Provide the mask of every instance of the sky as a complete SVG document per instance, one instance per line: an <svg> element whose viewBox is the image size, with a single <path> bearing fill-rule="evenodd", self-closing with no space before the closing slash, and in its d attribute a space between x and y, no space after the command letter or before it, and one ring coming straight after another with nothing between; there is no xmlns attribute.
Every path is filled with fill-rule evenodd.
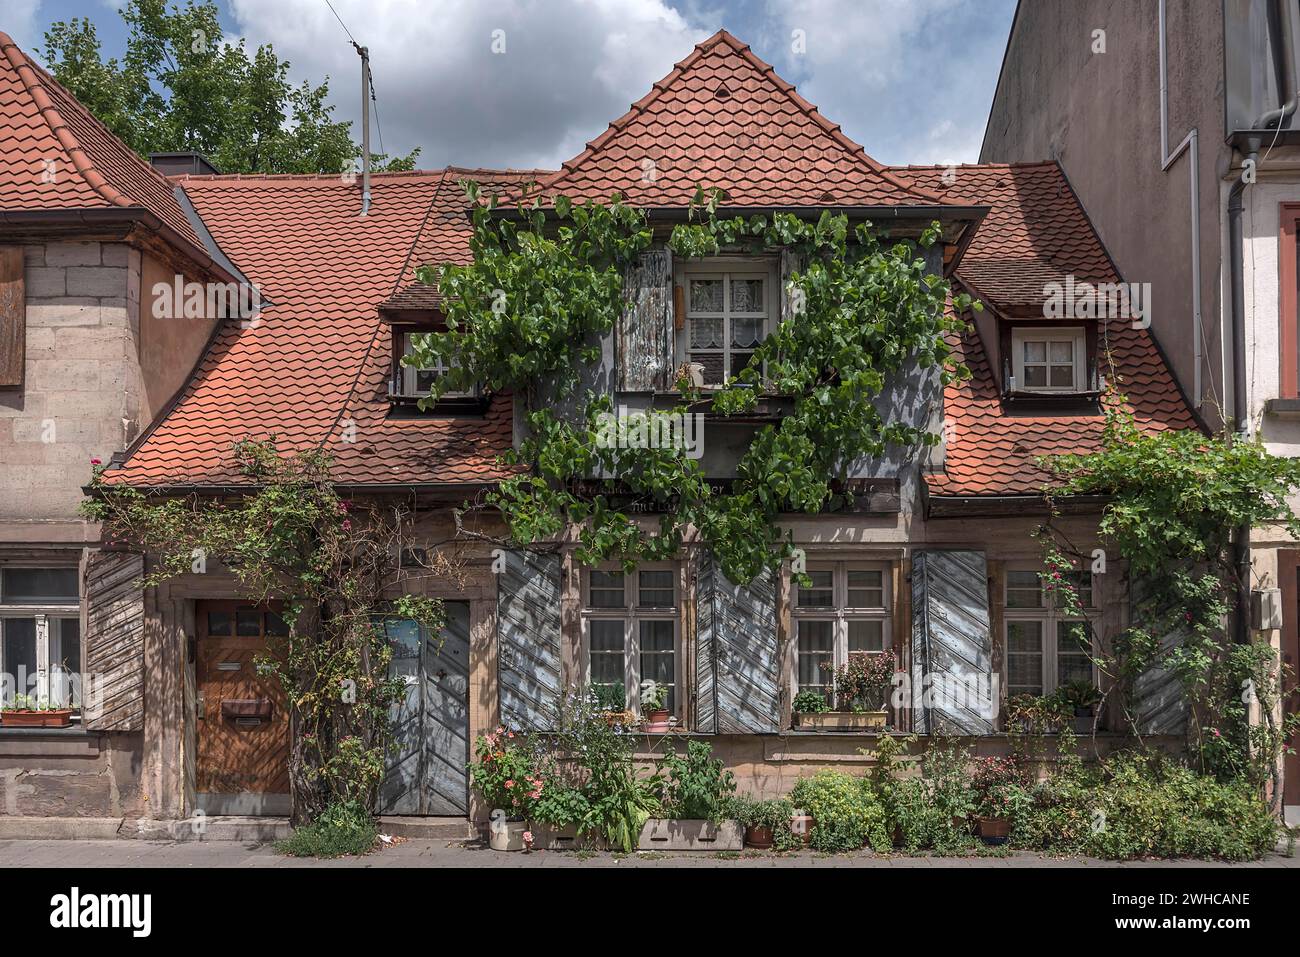
<svg viewBox="0 0 1300 957"><path fill-rule="evenodd" d="M420 167L554 168L577 153L684 58L695 44L724 27L747 44L879 162L890 164L976 162L1016 0L329 0L354 38L369 47L379 116L371 134L393 155L421 146ZM360 61L326 0L218 0L227 39L244 38L250 47L268 43L291 64L291 78L318 81L327 74L337 118L357 120L360 113ZM0 27L39 61L44 29L54 22L81 15L94 21L107 55L121 54L127 37L114 0L0 0Z"/></svg>

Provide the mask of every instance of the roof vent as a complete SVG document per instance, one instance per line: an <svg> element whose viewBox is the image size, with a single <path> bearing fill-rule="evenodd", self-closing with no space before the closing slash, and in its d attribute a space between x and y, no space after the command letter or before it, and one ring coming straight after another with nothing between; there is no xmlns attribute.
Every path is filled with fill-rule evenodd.
<svg viewBox="0 0 1300 957"><path fill-rule="evenodd" d="M725 83L720 83L714 92L714 97L717 99L728 99L732 95Z"/></svg>
<svg viewBox="0 0 1300 957"><path fill-rule="evenodd" d="M220 174L218 170L207 157L200 153L192 151L150 153L148 158L150 165L164 176L183 175L207 175Z"/></svg>
<svg viewBox="0 0 1300 957"><path fill-rule="evenodd" d="M835 195L828 191L822 194L819 199L819 202L830 203L835 202Z"/></svg>

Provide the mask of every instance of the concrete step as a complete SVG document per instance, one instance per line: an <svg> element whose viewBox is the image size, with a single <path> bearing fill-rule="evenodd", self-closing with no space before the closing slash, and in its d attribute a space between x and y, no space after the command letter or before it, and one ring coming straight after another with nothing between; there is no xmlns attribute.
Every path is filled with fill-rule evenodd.
<svg viewBox="0 0 1300 957"><path fill-rule="evenodd" d="M136 837L143 840L180 841L230 841L246 843L271 843L289 836L293 832L287 817L210 816L205 815L179 820L138 820Z"/></svg>
<svg viewBox="0 0 1300 957"><path fill-rule="evenodd" d="M121 818L84 817L40 817L0 815L0 840L112 840L133 836L130 826Z"/></svg>
<svg viewBox="0 0 1300 957"><path fill-rule="evenodd" d="M466 818L448 817L380 816L379 821L379 830L381 834L398 837L433 840L464 840L477 836L477 830L472 827Z"/></svg>

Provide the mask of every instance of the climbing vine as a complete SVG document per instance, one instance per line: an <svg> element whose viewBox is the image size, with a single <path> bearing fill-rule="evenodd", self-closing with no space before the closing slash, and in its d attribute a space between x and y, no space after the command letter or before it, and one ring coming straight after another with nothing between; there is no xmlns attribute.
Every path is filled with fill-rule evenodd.
<svg viewBox="0 0 1300 957"><path fill-rule="evenodd" d="M623 274L652 243L653 233L642 212L621 203L577 205L560 196L549 214L537 200L516 218L504 217L469 184L473 210L472 264L422 268L421 279L437 283L446 305L447 330L418 337L408 365L450 367L425 404L443 391L478 386L522 398L528 433L506 460L520 469L483 503L501 511L514 544L550 539L571 524L579 528L578 559L585 563L615 558L630 564L676 555L688 528L694 528L732 580L744 582L794 554L790 539L778 526L783 512L815 514L844 504L838 481L850 476L854 464L884 455L891 447L914 450L938 441L922 424L886 418L877 401L892 379L916 370L933 375L936 388L968 373L955 359L946 338L963 327L948 309L947 282L927 271L922 251L937 241L937 223L913 243L886 244L874 226L824 212L816 222L785 214L721 218L716 194L698 193L688 222L675 226L667 243L676 258L688 261L725 253L797 252L803 264L789 279L793 310L757 348L745 369L720 389L702 391L679 369L675 406L643 413L640 429L665 435L670 420L703 410L722 418L752 415L762 395L785 396L792 406L777 422L759 425L726 488L710 482L697 459L671 444L602 441L611 408L610 397L586 386L600 357L600 338L611 331L624 307ZM648 535L634 517L636 511L657 513L659 527ZM980 306L961 294L951 297L956 312Z"/></svg>
<svg viewBox="0 0 1300 957"><path fill-rule="evenodd" d="M1114 682L1127 726L1138 734L1142 731L1135 685L1139 676L1158 668L1177 678L1189 707L1188 741L1201 770L1224 779L1242 778L1261 788L1272 780L1275 802L1280 799L1277 764L1299 720L1294 714L1277 717L1284 692L1283 668L1274 649L1259 635L1245 645L1226 640L1231 617L1250 611L1236 606L1240 571L1233 562L1232 535L1238 527L1283 527L1293 539L1300 535L1300 520L1287 501L1300 487L1300 461L1271 455L1260 442L1181 429L1144 434L1120 402L1108 402L1100 450L1041 459L1056 479L1046 493L1056 515L1056 502L1068 496L1102 496L1106 499L1098 532L1105 551L1116 553L1126 567L1131 622L1096 657L1096 663ZM1087 617L1070 575L1099 557L1069 543L1053 521L1038 533L1045 550L1045 584L1069 617ZM1251 723L1251 706L1257 704L1261 721Z"/></svg>
<svg viewBox="0 0 1300 957"><path fill-rule="evenodd" d="M239 582L242 598L255 603L281 601L287 634L268 638L268 652L257 660L258 672L281 686L288 704L291 728L289 775L295 824L316 820L327 808L347 805L371 808L384 773L391 707L405 693L402 679L388 674L392 651L383 623L384 618L409 619L435 635L443 623L441 602L404 591L418 574L455 575L451 558L437 557L438 567L399 571L399 560L411 515L402 506L360 505L340 497L329 475L330 459L318 451L281 455L273 441L238 443L233 452L242 474L257 484L246 494L228 499L195 496L166 496L104 483L97 468L91 496L82 503L83 514L104 525L106 541L146 551L152 564L144 585L154 586L181 576L229 570Z"/></svg>

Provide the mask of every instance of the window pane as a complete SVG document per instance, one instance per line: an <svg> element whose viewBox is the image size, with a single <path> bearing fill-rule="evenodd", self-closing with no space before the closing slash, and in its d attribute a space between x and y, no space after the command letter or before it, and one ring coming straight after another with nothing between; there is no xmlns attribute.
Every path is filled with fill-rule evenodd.
<svg viewBox="0 0 1300 957"><path fill-rule="evenodd" d="M747 318L733 318L731 325L731 346L746 349L754 348L762 341L763 335L764 321L761 317Z"/></svg>
<svg viewBox="0 0 1300 957"><path fill-rule="evenodd" d="M267 611L265 614L265 632L267 635L280 637L289 635L289 630L287 624L284 620L281 615L273 611Z"/></svg>
<svg viewBox="0 0 1300 957"><path fill-rule="evenodd" d="M1057 680L1059 685L1077 681L1093 682L1093 666L1090 653L1091 629L1083 622L1059 622L1057 626Z"/></svg>
<svg viewBox="0 0 1300 957"><path fill-rule="evenodd" d="M625 577L623 571L602 571L594 570L589 573L589 607L600 608L626 608L624 585Z"/></svg>
<svg viewBox="0 0 1300 957"><path fill-rule="evenodd" d="M690 360L703 366L702 378L706 385L717 385L722 384L724 377L724 357L719 354L701 354L691 353Z"/></svg>
<svg viewBox="0 0 1300 957"><path fill-rule="evenodd" d="M764 283L761 279L734 279L730 280L731 304L731 312L756 313L764 311Z"/></svg>
<svg viewBox="0 0 1300 957"><path fill-rule="evenodd" d="M1052 366L1051 370L1050 383L1052 387L1059 388L1066 388L1074 386L1074 369L1072 365L1065 366Z"/></svg>
<svg viewBox="0 0 1300 957"><path fill-rule="evenodd" d="M389 618L384 620L384 632L392 650L392 657L389 664L389 676L418 678L422 640L420 627L414 620Z"/></svg>
<svg viewBox="0 0 1300 957"><path fill-rule="evenodd" d="M665 608L674 606L673 572L668 570L639 571L638 606L649 608Z"/></svg>
<svg viewBox="0 0 1300 957"><path fill-rule="evenodd" d="M1042 682L1042 621L1015 621L1007 623L1007 655L1008 695L1028 694L1041 695L1043 691Z"/></svg>
<svg viewBox="0 0 1300 957"><path fill-rule="evenodd" d="M797 587L797 606L804 608L828 608L834 606L833 589L833 572L829 570L810 570L806 573L811 580L811 587L806 588L802 587Z"/></svg>
<svg viewBox="0 0 1300 957"><path fill-rule="evenodd" d="M1023 355L1025 363L1042 363L1046 362L1046 343L1041 341L1027 341L1023 343Z"/></svg>
<svg viewBox="0 0 1300 957"><path fill-rule="evenodd" d="M829 693L832 679L828 669L833 663L833 622L801 620L798 624L798 637L797 662L799 691L810 690Z"/></svg>
<svg viewBox="0 0 1300 957"><path fill-rule="evenodd" d="M250 608L239 608L236 612L236 635L246 637L257 637L261 635L262 614L259 610Z"/></svg>
<svg viewBox="0 0 1300 957"><path fill-rule="evenodd" d="M848 600L848 607L857 608L880 608L884 606L883 572L878 570L849 570L847 574Z"/></svg>
<svg viewBox="0 0 1300 957"><path fill-rule="evenodd" d="M880 652L884 650L883 627L883 622L878 620L848 620L848 653L861 652Z"/></svg>
<svg viewBox="0 0 1300 957"><path fill-rule="evenodd" d="M1043 607L1043 601L1040 578L1037 572L1027 571L1011 571L1007 573L1006 586L1006 605L1010 608L1036 608Z"/></svg>
<svg viewBox="0 0 1300 957"><path fill-rule="evenodd" d="M640 681L653 680L657 685L668 686L669 692L666 706L671 712L676 710L675 659L674 640L674 622L670 620L644 620L639 623L640 645Z"/></svg>
<svg viewBox="0 0 1300 957"><path fill-rule="evenodd" d="M57 707L81 707L81 665L80 622L78 618L63 618L50 620L50 703Z"/></svg>
<svg viewBox="0 0 1300 957"><path fill-rule="evenodd" d="M1047 371L1045 367L1041 366L1026 366L1024 370L1024 381L1023 386L1027 388L1041 388L1047 386Z"/></svg>
<svg viewBox="0 0 1300 957"><path fill-rule="evenodd" d="M1081 607L1087 608L1092 607L1092 578L1090 573L1082 572L1068 573L1065 578L1075 590ZM1057 591L1055 598L1055 604L1059 607L1065 607L1065 599L1062 591Z"/></svg>
<svg viewBox="0 0 1300 957"><path fill-rule="evenodd" d="M6 604L30 604L77 603L79 599L78 578L78 568L6 568L0 575L0 598Z"/></svg>
<svg viewBox="0 0 1300 957"><path fill-rule="evenodd" d="M732 351L728 377L733 378L738 377L750 363L754 353L748 352L738 352Z"/></svg>
<svg viewBox="0 0 1300 957"><path fill-rule="evenodd" d="M1050 361L1053 363L1066 364L1073 364L1073 341L1054 341L1050 343Z"/></svg>
<svg viewBox="0 0 1300 957"><path fill-rule="evenodd" d="M690 333L690 349L718 349L722 347L723 341L723 320L719 318L691 318L689 323Z"/></svg>
<svg viewBox="0 0 1300 957"><path fill-rule="evenodd" d="M13 618L0 621L0 627L3 631L3 647L4 671L9 680L5 682L6 693L11 696L15 693L27 695L35 693L37 672L36 659L36 623L34 618ZM5 704L12 704L14 700L10 696Z"/></svg>
<svg viewBox="0 0 1300 957"><path fill-rule="evenodd" d="M692 279L690 283L690 301L689 308L691 312L723 312L723 284L721 279Z"/></svg>
<svg viewBox="0 0 1300 957"><path fill-rule="evenodd" d="M624 679L625 623L621 620L592 620L589 624L590 646L590 672L592 684L616 684L623 687Z"/></svg>
<svg viewBox="0 0 1300 957"><path fill-rule="evenodd" d="M207 631L209 636L228 636L232 634L232 618L228 611L208 611L208 624Z"/></svg>

